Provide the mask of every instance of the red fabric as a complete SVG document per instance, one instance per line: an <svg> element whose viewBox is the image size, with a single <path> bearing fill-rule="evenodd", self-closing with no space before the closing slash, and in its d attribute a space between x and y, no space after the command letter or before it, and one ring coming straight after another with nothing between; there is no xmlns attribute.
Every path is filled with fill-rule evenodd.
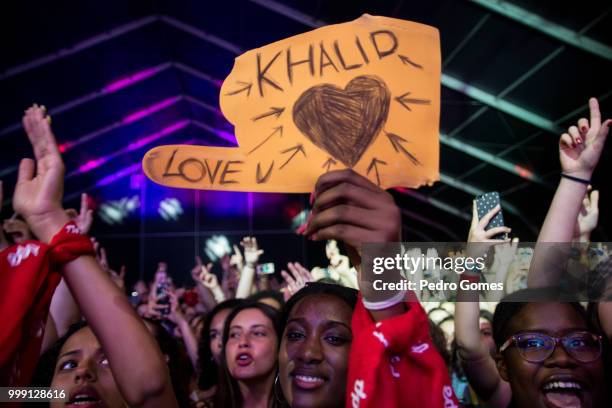
<svg viewBox="0 0 612 408"><path fill-rule="evenodd" d="M95 254L90 240L79 231L74 222L68 222L56 236L54 236L49 245L31 240L7 248L0 253L0 313L2 320L0 327L0 386L27 386L37 363L52 295L61 278L58 268L82 255Z"/></svg>
<svg viewBox="0 0 612 408"><path fill-rule="evenodd" d="M350 355L347 384L346 407L374 408L383 407L448 408L460 406L453 392L447 367L431 341L427 316L418 302L406 302L408 311L401 315L375 323L359 298L352 320L353 340Z"/></svg>

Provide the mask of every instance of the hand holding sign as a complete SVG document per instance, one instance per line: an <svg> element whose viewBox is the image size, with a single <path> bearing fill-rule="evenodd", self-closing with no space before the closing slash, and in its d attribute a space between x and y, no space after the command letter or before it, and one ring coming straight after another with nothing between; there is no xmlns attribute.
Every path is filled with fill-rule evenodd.
<svg viewBox="0 0 612 408"><path fill-rule="evenodd" d="M196 146L160 146L149 151L142 162L147 176L157 183L173 187L243 191L280 192L311 192L318 178L329 171L350 168L382 188L396 186L417 187L438 180L439 150L438 129L440 102L440 51L438 31L433 27L390 18L365 15L352 22L328 26L247 52L236 59L234 67L221 88L220 106L225 116L235 127L239 148L227 148Z"/></svg>

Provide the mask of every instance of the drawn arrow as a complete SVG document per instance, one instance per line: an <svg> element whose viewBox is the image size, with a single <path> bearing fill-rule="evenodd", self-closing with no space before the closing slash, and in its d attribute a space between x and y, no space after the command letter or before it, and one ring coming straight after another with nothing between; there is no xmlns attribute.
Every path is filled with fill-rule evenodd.
<svg viewBox="0 0 612 408"><path fill-rule="evenodd" d="M234 91L226 93L226 96L236 95L245 91L247 92L247 98L250 94L250 92L252 87L252 83L248 82L238 81L236 81L237 84L244 85L244 87Z"/></svg>
<svg viewBox="0 0 612 408"><path fill-rule="evenodd" d="M410 58L400 54L398 54L398 56L400 59L405 65L408 64L414 67L419 69L423 69L423 66L411 60Z"/></svg>
<svg viewBox="0 0 612 408"><path fill-rule="evenodd" d="M273 132L268 136L260 143L247 153L247 155L250 155L252 153L264 144L273 136L278 132L280 133L280 137L282 137L283 131L283 126L281 125L282 126L275 127Z"/></svg>
<svg viewBox="0 0 612 408"><path fill-rule="evenodd" d="M276 116L276 118L279 118L282 113L284 112L285 108L283 107L271 107L269 111L259 115L252 118L252 121L257 121L264 118L271 116Z"/></svg>
<svg viewBox="0 0 612 408"><path fill-rule="evenodd" d="M261 164L262 163L258 162L256 172L256 180L257 184L261 184L267 182L272 172L274 166L274 162L273 160L268 170L265 175L261 175Z"/></svg>
<svg viewBox="0 0 612 408"><path fill-rule="evenodd" d="M280 152L283 154L292 151L293 151L292 155L287 159L287 161L282 164L279 169L282 169L286 165L295 157L297 153L301 151L303 153L304 157L308 157L307 156L302 144L298 144L293 147L290 148Z"/></svg>
<svg viewBox="0 0 612 408"><path fill-rule="evenodd" d="M395 100L408 110L411 111L409 104L425 105L429 105L431 100L425 99L407 98L408 95L410 95L410 92L406 92L406 93L399 96L395 97Z"/></svg>
<svg viewBox="0 0 612 408"><path fill-rule="evenodd" d="M373 158L367 170L366 175L370 175L369 174L373 168L374 169L376 174L377 184L379 187L380 185L380 180L378 168L377 164L379 163L384 165L388 164L384 161L380 160L376 158Z"/></svg>
<svg viewBox="0 0 612 408"><path fill-rule="evenodd" d="M331 166L337 164L337 161L332 158L329 158L323 165L322 167L326 169L326 172L329 172Z"/></svg>
<svg viewBox="0 0 612 408"><path fill-rule="evenodd" d="M392 145L395 151L404 153L408 158L414 165L419 165L421 164L418 159L403 146L402 142L408 142L407 140L398 135L389 132L385 132L385 133Z"/></svg>

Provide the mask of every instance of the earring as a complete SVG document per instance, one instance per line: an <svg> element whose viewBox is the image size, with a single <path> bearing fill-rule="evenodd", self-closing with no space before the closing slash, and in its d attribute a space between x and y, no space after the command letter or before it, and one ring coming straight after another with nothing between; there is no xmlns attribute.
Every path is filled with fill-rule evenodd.
<svg viewBox="0 0 612 408"><path fill-rule="evenodd" d="M275 398L277 402L281 404L285 404L286 402L282 393L282 389L281 387L280 397L277 389L279 386L279 374L277 370L277 372L274 380L273 389L273 393Z"/></svg>

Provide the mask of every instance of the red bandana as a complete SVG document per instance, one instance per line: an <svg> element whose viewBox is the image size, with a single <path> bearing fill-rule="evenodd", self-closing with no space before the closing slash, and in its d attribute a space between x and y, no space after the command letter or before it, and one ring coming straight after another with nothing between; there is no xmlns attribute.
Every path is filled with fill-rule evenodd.
<svg viewBox="0 0 612 408"><path fill-rule="evenodd" d="M87 236L82 235L74 222L69 222L54 236L48 245L37 241L31 240L10 247L0 252L0 312L2 319L0 326L0 386L27 386L37 363L52 296L61 278L60 271L62 265L84 255L95 255L91 241Z"/></svg>
<svg viewBox="0 0 612 408"><path fill-rule="evenodd" d="M452 389L447 367L431 341L429 334L429 326L426 314L418 302L406 302L408 311L401 315L377 323L373 321L363 304L360 296L352 320L353 341L351 346L347 384L346 407L360 408L399 407L457 408L459 405Z"/></svg>

